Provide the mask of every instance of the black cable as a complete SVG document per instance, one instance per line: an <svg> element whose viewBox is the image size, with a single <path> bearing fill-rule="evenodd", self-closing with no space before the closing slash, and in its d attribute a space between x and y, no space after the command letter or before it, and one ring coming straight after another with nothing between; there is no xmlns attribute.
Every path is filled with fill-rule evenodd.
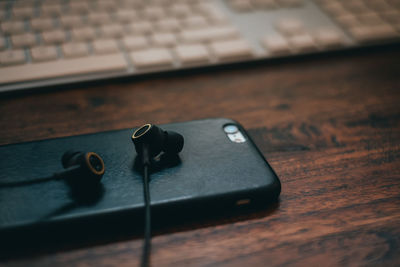
<svg viewBox="0 0 400 267"><path fill-rule="evenodd" d="M0 188L5 187L13 187L22 186L39 183L45 182L57 179L57 177L53 175L53 176L41 178L37 178L32 180L22 181L4 182L0 182Z"/></svg>
<svg viewBox="0 0 400 267"><path fill-rule="evenodd" d="M63 172L54 173L52 176L47 177L37 178L31 180L21 181L4 182L0 182L0 188L7 187L15 187L29 185L39 183L48 182L46 181L60 180L64 178L65 171Z"/></svg>
<svg viewBox="0 0 400 267"><path fill-rule="evenodd" d="M0 181L0 188L7 187L15 187L28 185L46 182L51 181L64 179L65 177L66 171L61 171L63 172L59 172L55 173L51 176L47 177L37 178L30 180L21 181L3 182ZM76 171L76 169L67 169L70 171Z"/></svg>
<svg viewBox="0 0 400 267"><path fill-rule="evenodd" d="M150 204L149 181L149 171L148 152L146 148L144 148L143 159L143 183L144 197L145 207L144 236L142 257L141 264L142 267L146 267L149 266L151 247L151 219Z"/></svg>

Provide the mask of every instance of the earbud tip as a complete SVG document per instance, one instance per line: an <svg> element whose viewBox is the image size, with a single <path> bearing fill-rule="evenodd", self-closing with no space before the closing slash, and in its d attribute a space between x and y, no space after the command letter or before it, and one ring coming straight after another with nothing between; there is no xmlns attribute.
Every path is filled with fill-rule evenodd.
<svg viewBox="0 0 400 267"><path fill-rule="evenodd" d="M169 154L170 153L176 154L180 152L183 148L184 143L184 139L182 135L172 131L168 131L168 139L165 145L164 151Z"/></svg>
<svg viewBox="0 0 400 267"><path fill-rule="evenodd" d="M104 175L105 171L105 167L103 159L97 154L93 152L89 152L85 154L85 157L86 165L91 176L96 177L96 181L99 182L102 176Z"/></svg>

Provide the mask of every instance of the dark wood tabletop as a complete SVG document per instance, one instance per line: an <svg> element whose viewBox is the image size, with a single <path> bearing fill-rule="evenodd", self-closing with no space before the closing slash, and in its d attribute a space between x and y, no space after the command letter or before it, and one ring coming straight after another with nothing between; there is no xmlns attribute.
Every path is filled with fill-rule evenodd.
<svg viewBox="0 0 400 267"><path fill-rule="evenodd" d="M317 56L187 73L175 73L122 82L114 82L89 86L77 85L65 90L53 90L34 93L0 96L0 144L5 144L133 127L149 122L160 124L211 117L227 117L239 121L248 131L281 180L282 192L278 203L254 212L182 222L158 228L153 234L151 262L153 266L266 266L289 265L316 266L359 265L400 266L400 50L398 46L377 49ZM0 260L0 265L21 266L134 266L139 263L143 236L139 233L100 241L76 242L68 245L58 244L7 256Z"/></svg>

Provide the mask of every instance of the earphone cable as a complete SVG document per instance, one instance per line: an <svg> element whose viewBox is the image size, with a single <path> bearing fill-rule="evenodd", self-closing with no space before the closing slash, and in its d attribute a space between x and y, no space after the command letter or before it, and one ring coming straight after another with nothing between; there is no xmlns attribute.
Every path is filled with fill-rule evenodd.
<svg viewBox="0 0 400 267"><path fill-rule="evenodd" d="M145 210L145 218L144 235L143 248L141 264L142 267L145 267L149 266L150 255L151 249L151 222L150 203L149 182L149 166L148 164L144 164L143 169L143 188L144 192ZM147 150L146 153L147 155Z"/></svg>
<svg viewBox="0 0 400 267"><path fill-rule="evenodd" d="M55 180L57 177L55 175L51 176L42 178L37 178L33 180L22 181L4 182L0 182L0 188L5 187L13 187L22 186L39 183Z"/></svg>

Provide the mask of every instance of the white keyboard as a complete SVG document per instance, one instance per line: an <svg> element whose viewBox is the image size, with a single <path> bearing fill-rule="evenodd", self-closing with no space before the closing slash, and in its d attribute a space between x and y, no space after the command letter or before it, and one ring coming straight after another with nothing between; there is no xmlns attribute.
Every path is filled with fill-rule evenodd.
<svg viewBox="0 0 400 267"><path fill-rule="evenodd" d="M276 57L282 57L379 44L398 43L400 34L400 0L209 0L21 0L21 1L0 1L0 92L109 78L140 75L149 73L176 70L266 59Z"/></svg>

